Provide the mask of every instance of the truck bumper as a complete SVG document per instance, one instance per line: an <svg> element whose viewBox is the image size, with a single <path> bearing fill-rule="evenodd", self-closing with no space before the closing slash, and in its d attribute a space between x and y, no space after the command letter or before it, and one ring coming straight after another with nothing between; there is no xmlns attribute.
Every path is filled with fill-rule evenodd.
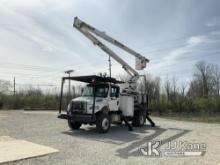
<svg viewBox="0 0 220 165"><path fill-rule="evenodd" d="M59 114L57 117L60 119L64 119L78 122L87 123L92 123L96 121L96 119L95 115L93 116L94 115L84 114L76 114L72 115L68 114Z"/></svg>

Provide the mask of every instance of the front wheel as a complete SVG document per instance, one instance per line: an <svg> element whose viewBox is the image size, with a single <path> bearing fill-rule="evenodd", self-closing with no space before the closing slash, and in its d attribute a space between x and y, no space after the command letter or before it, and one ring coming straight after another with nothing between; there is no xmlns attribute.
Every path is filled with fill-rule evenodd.
<svg viewBox="0 0 220 165"><path fill-rule="evenodd" d="M97 131L100 133L107 133L109 131L111 123L110 116L107 114L100 114L97 116L96 127Z"/></svg>
<svg viewBox="0 0 220 165"><path fill-rule="evenodd" d="M78 130L81 126L82 124L79 122L75 122L68 120L68 125L70 129L74 130Z"/></svg>

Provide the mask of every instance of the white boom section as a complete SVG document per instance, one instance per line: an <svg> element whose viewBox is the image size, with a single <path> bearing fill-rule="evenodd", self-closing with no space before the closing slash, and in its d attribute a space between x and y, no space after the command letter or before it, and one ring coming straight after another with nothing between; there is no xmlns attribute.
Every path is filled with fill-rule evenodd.
<svg viewBox="0 0 220 165"><path fill-rule="evenodd" d="M121 43L109 36L103 32L100 31L84 22L79 19L80 18L75 17L73 26L83 34L89 39L96 45L98 46L105 52L110 56L120 63L125 70L131 77L130 81L134 82L135 81L137 80L139 76L138 72L134 69L122 59L114 52L96 38L93 34L94 34L103 39L120 48L136 57L136 69L138 70L142 70L146 67L146 63L150 61L149 60L143 56L133 50Z"/></svg>

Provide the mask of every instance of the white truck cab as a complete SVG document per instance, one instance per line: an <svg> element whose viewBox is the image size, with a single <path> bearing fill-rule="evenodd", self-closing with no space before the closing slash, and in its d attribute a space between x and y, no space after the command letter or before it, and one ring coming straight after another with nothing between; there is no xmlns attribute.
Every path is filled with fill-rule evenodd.
<svg viewBox="0 0 220 165"><path fill-rule="evenodd" d="M95 106L94 113L96 113L100 111L105 107L106 107L110 110L108 111L118 111L119 109L120 104L119 99L119 86L109 83L99 83L95 85L95 88L93 84L87 84L84 88L81 96L76 98L72 99L68 106L67 112L68 111L71 109L71 106L74 106L72 107L74 111L78 111L80 110L80 105L85 104L81 108L85 108L83 113L92 114L93 107L94 89L95 89Z"/></svg>

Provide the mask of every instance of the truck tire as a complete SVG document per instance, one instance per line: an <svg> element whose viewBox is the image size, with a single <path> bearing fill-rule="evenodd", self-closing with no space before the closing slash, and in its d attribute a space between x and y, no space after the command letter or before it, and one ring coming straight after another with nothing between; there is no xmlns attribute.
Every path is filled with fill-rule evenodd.
<svg viewBox="0 0 220 165"><path fill-rule="evenodd" d="M68 125L71 130L77 130L81 127L82 123L79 122L75 122L68 120Z"/></svg>
<svg viewBox="0 0 220 165"><path fill-rule="evenodd" d="M107 114L102 113L98 115L97 118L96 124L96 128L99 133L107 133L109 131L111 124L111 120L109 115Z"/></svg>
<svg viewBox="0 0 220 165"><path fill-rule="evenodd" d="M132 121L132 125L136 127L142 127L145 123L146 119L145 114L141 111L136 111L134 114L133 120Z"/></svg>

